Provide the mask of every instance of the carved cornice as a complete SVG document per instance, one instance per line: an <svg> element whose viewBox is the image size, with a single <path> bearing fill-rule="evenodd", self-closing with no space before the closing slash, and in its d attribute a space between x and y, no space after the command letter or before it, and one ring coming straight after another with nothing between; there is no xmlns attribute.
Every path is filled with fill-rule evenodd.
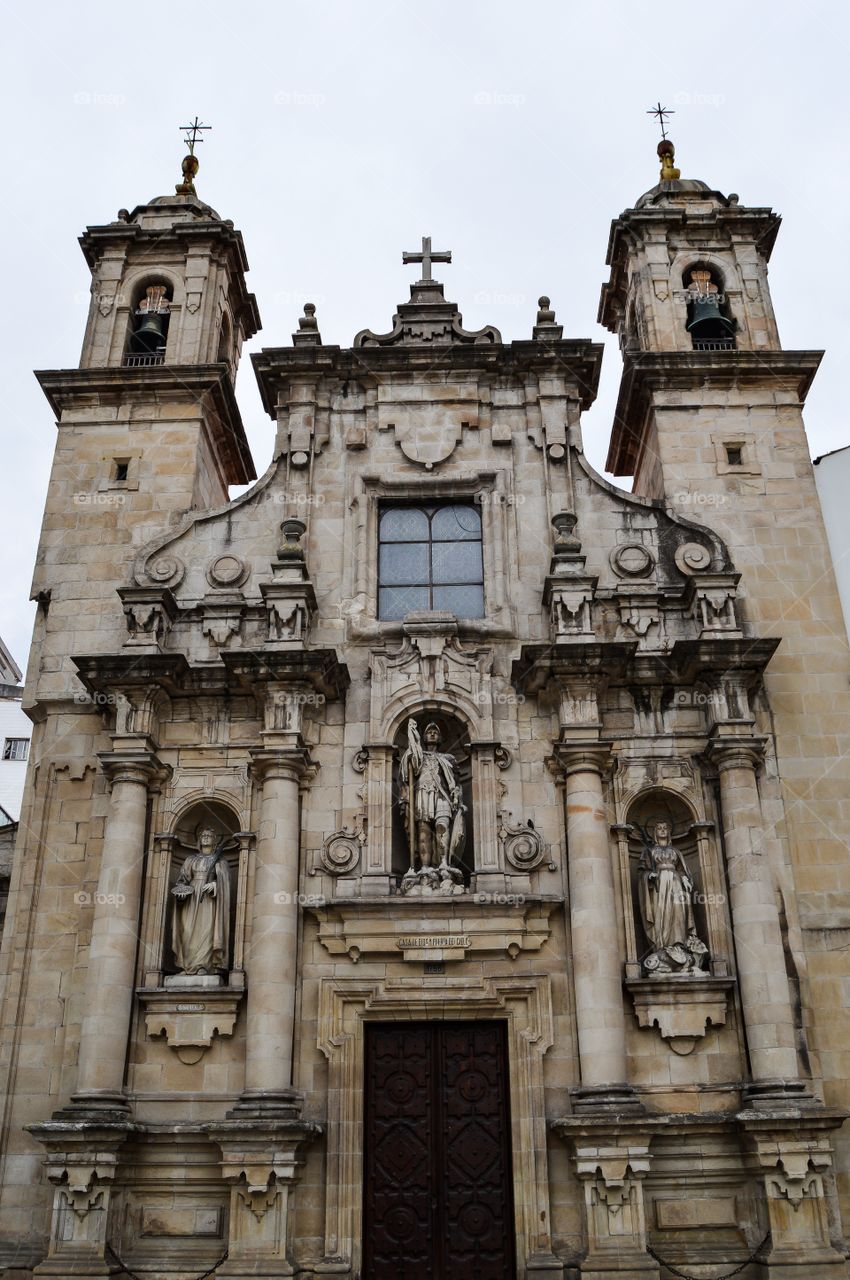
<svg viewBox="0 0 850 1280"><path fill-rule="evenodd" d="M727 637L720 635L709 639L678 640L664 660L668 671L681 681L691 683L696 679L714 675L729 676L733 671L750 675L750 683L755 683L767 667L781 642L780 638L770 637L749 638Z"/></svg>
<svg viewBox="0 0 850 1280"><path fill-rule="evenodd" d="M644 440L644 420L655 393L668 390L693 391L702 403L711 390L725 390L731 386L774 385L779 381L791 382L802 406L823 355L820 351L752 351L736 350L732 352L628 352L625 362L611 440L605 470L615 475L634 475Z"/></svg>
<svg viewBox="0 0 850 1280"><path fill-rule="evenodd" d="M339 659L335 649L294 649L285 651L243 652L223 652L221 657L231 682L244 691L255 693L257 685L264 685L272 682L280 684L306 684L329 700L336 700L342 696L350 683L348 668Z"/></svg>
<svg viewBox="0 0 850 1280"><path fill-rule="evenodd" d="M115 406L128 401L138 402L167 400L196 406L198 415L203 415L210 428L214 445L228 484L245 484L257 478L229 372L224 364L162 365L138 368L114 367L37 371L36 376L56 417L61 418L63 411Z"/></svg>
<svg viewBox="0 0 850 1280"><path fill-rule="evenodd" d="M551 679L568 686L571 680L593 677L612 677L624 674L638 647L637 642L617 642L577 641L546 644L523 645L520 658L514 660L511 676L513 686L523 693L535 693Z"/></svg>

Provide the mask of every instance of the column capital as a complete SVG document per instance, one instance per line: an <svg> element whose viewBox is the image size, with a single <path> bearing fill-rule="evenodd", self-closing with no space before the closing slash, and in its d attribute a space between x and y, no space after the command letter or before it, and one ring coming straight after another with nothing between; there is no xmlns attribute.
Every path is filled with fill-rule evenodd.
<svg viewBox="0 0 850 1280"><path fill-rule="evenodd" d="M317 767L306 748L290 747L261 747L250 750L250 774L256 780L263 783L269 779L290 779L300 784L304 780L310 781Z"/></svg>
<svg viewBox="0 0 850 1280"><path fill-rule="evenodd" d="M553 772L559 773L566 778L573 774L581 772L591 772L603 776L611 764L612 752L610 744L590 741L562 741L555 744L552 755L547 762Z"/></svg>
<svg viewBox="0 0 850 1280"><path fill-rule="evenodd" d="M165 781L170 774L170 767L162 763L153 751L142 748L135 750L122 747L112 751L98 753L98 758L102 770L112 787L118 782L130 782L148 788L152 783Z"/></svg>
<svg viewBox="0 0 850 1280"><path fill-rule="evenodd" d="M745 768L756 772L764 759L767 738L753 735L742 736L714 737L708 743L704 753L705 759L720 773L733 769Z"/></svg>

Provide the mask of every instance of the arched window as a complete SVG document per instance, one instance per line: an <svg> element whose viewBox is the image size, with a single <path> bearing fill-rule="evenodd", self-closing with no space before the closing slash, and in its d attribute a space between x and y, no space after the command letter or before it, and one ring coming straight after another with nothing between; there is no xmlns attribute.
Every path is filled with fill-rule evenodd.
<svg viewBox="0 0 850 1280"><path fill-rule="evenodd" d="M688 316L686 327L691 336L694 350L706 351L735 349L736 323L730 315L721 280L716 273L704 266L698 265L687 269L684 274L684 281L688 294Z"/></svg>
<svg viewBox="0 0 850 1280"><path fill-rule="evenodd" d="M170 313L170 303L168 287L162 283L148 284L133 313L131 334L124 362L126 366L144 366L164 363Z"/></svg>
<svg viewBox="0 0 850 1280"><path fill-rule="evenodd" d="M478 618L484 616L481 514L474 505L450 503L421 506L401 505L385 506L381 512L379 530L379 619L400 621L410 612L439 611L451 613L460 618Z"/></svg>

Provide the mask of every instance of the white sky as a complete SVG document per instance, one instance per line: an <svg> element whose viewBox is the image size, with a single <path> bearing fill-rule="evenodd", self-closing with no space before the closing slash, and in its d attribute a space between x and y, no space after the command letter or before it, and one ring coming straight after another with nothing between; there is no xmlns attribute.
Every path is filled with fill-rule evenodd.
<svg viewBox="0 0 850 1280"><path fill-rule="evenodd" d="M770 279L784 347L828 349L809 401L807 420L813 456L850 442L844 404L850 309L843 252L835 256L850 206L847 156L850 8L832 1L749 0L734 6L643 0L427 0L296 0L146 4L39 2L14 6L6 0L0 68L4 143L2 352L4 413L0 419L0 634L23 668L33 620L28 595L56 428L31 370L76 366L89 302L89 274L75 240L86 224L109 222L119 209L174 190L184 153L177 127L196 114L215 127L200 149L199 195L243 231L264 328L248 349L289 344L305 299L314 301L324 341L347 346L361 327L385 331L415 272L400 257L429 233L436 248L452 248L453 263L436 271L471 329L494 322L506 341L530 336L539 294L550 294L566 336L607 340L599 400L584 420L586 452L599 469L604 461L621 366L616 344L595 322L610 221L657 180L656 127L645 111L659 98L677 111L670 125L681 173L784 214ZM244 359L236 390L259 474L269 463L274 428L262 411L249 362Z"/></svg>

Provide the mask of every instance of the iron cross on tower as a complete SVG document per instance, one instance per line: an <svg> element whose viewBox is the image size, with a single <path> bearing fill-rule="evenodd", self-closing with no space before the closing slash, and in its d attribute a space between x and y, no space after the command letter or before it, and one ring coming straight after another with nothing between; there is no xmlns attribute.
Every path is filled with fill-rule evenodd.
<svg viewBox="0 0 850 1280"><path fill-rule="evenodd" d="M667 136L665 127L668 117L676 113L672 110L662 106L659 101L654 108L647 111L646 114L650 114L658 119L661 128L662 140L666 141Z"/></svg>
<svg viewBox="0 0 850 1280"><path fill-rule="evenodd" d="M204 131L209 131L213 127L201 124L196 114L196 116L193 122L184 126L180 126L180 131L186 134L185 140L188 146L190 155L194 155L194 151L195 145L204 141L199 135Z"/></svg>
<svg viewBox="0 0 850 1280"><path fill-rule="evenodd" d="M403 251L403 264L422 263L422 274L420 283L432 281L431 267L433 262L439 262L450 263L452 256L451 251L438 251L432 250L430 237L422 237L422 252Z"/></svg>

